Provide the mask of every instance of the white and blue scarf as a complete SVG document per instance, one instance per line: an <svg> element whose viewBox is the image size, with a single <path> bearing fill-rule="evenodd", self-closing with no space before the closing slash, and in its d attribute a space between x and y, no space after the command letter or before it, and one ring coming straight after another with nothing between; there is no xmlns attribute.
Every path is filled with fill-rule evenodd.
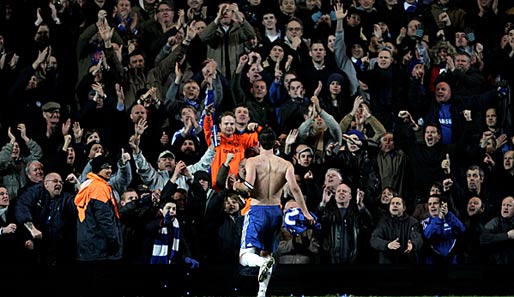
<svg viewBox="0 0 514 297"><path fill-rule="evenodd" d="M162 227L159 231L158 235L154 242L152 256L150 260L150 264L170 264L179 250L180 238L181 236L179 223L176 218L173 220L171 232L173 241L170 250L169 245L170 236L169 238L168 233L168 227Z"/></svg>

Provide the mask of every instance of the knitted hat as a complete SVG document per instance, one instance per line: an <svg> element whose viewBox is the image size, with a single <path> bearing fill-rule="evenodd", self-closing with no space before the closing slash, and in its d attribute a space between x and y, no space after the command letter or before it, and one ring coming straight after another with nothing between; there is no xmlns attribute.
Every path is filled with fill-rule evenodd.
<svg viewBox="0 0 514 297"><path fill-rule="evenodd" d="M197 171L193 174L193 175L196 180L200 180L200 179L208 181L212 180L211 179L211 177L209 173L205 171L201 170Z"/></svg>
<svg viewBox="0 0 514 297"><path fill-rule="evenodd" d="M416 65L421 64L423 65L423 60L417 59L412 59L409 64L408 69L408 73L411 74L412 72L412 71Z"/></svg>
<svg viewBox="0 0 514 297"><path fill-rule="evenodd" d="M98 144L102 145L103 148L103 146L101 142L96 140L89 142L86 146L85 153L87 157L90 154L91 150L94 145Z"/></svg>
<svg viewBox="0 0 514 297"><path fill-rule="evenodd" d="M344 84L344 82L345 80L343 75L339 73L333 73L328 77L327 81L327 85L331 85L329 84L333 81L337 81L342 87Z"/></svg>
<svg viewBox="0 0 514 297"><path fill-rule="evenodd" d="M103 169L105 169L112 166L110 163L110 160L106 157L102 155L99 155L91 160L90 165L91 163L92 171L93 173L97 174Z"/></svg>
<svg viewBox="0 0 514 297"><path fill-rule="evenodd" d="M350 135L357 135L360 141L365 141L365 136L362 132L358 130L353 129L351 130L350 130L345 134Z"/></svg>

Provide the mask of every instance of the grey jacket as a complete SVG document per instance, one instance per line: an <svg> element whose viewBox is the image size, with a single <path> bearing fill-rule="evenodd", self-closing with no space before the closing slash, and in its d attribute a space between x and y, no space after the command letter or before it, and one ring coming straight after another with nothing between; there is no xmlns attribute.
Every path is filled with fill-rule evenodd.
<svg viewBox="0 0 514 297"><path fill-rule="evenodd" d="M144 184L148 185L150 190L162 190L172 175L172 172L168 172L167 170L158 170L148 163L141 150L139 154L133 153L134 160L136 165L137 172ZM215 153L215 149L209 148L197 163L187 166L190 173L193 174L197 171L203 171L210 172L211 164L214 159ZM185 176L181 175L176 181L178 188L189 189L187 182L187 178Z"/></svg>
<svg viewBox="0 0 514 297"><path fill-rule="evenodd" d="M26 163L27 164L32 161L41 159L43 155L42 149L38 143L33 140L29 140L26 144L31 154L22 157L18 160L12 160L11 155L14 144L8 143L3 146L0 152L0 178L7 189L11 200L17 197L18 190L24 186L27 182L27 176L25 172Z"/></svg>

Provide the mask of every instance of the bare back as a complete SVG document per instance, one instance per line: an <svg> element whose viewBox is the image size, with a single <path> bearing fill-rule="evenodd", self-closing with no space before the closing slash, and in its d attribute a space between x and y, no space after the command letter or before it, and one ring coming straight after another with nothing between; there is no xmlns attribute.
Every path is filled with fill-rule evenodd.
<svg viewBox="0 0 514 297"><path fill-rule="evenodd" d="M293 165L288 161L283 159L272 154L262 154L255 157L249 158L246 163L247 175L249 170L252 170L255 175L254 188L251 193L253 198L252 205L279 205L282 194L282 189L287 182L286 177L287 170Z"/></svg>

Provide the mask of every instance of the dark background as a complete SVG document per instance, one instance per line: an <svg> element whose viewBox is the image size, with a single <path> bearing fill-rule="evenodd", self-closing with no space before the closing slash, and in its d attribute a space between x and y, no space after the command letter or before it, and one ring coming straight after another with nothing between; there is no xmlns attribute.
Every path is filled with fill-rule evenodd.
<svg viewBox="0 0 514 297"><path fill-rule="evenodd" d="M81 265L71 267L51 268L33 267L33 269L13 270L9 273L1 272L0 296L255 296L258 288L257 269L240 271L238 266L207 266L191 271L175 266L153 265L131 266L107 265ZM486 266L453 265L448 267L404 265L290 265L280 264L274 268L267 292L269 296L288 296L361 295L417 296L426 295L439 296L446 295L495 295L514 296L514 267L497 265Z"/></svg>

